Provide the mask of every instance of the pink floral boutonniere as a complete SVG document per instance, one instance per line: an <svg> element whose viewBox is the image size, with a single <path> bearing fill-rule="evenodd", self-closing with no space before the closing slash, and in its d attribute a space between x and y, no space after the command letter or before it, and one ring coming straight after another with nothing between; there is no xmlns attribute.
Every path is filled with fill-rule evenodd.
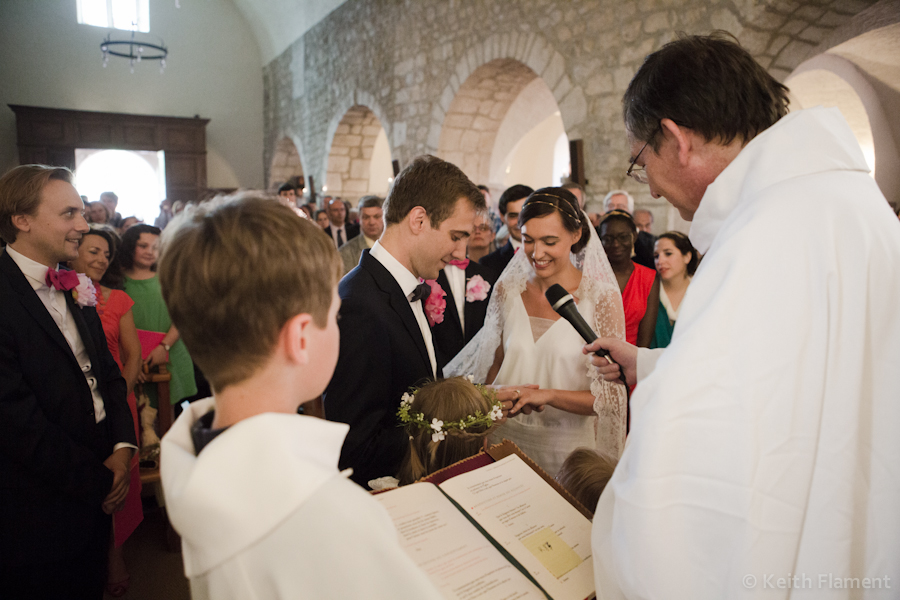
<svg viewBox="0 0 900 600"><path fill-rule="evenodd" d="M466 283L466 294L465 296L466 302L471 302L482 301L487 299L491 286L485 279L479 275L475 275Z"/></svg>
<svg viewBox="0 0 900 600"><path fill-rule="evenodd" d="M431 288L431 293L424 302L424 309L429 325L433 327L436 324L442 323L444 319L444 314L446 307L446 301L444 298L447 294L435 280L427 280L425 281Z"/></svg>
<svg viewBox="0 0 900 600"><path fill-rule="evenodd" d="M97 292L90 278L83 274L78 272L78 285L72 290L73 298L80 307L88 306L93 307L97 305Z"/></svg>

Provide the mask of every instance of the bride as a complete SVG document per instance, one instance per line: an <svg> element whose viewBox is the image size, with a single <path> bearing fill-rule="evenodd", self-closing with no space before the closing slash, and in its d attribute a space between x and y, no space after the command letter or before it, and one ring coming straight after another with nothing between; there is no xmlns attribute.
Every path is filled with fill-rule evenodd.
<svg viewBox="0 0 900 600"><path fill-rule="evenodd" d="M617 282L594 229L571 193L567 189L551 187L537 190L528 197L518 216L524 243L501 275L490 300L484 327L444 370L445 376L473 374L476 381L507 386L538 384L538 389L521 388L517 407L525 407L498 430L496 437L510 439L547 472L554 476L568 454L577 447L592 447L618 459L624 446L626 419L625 390L618 384L604 381L581 350L584 343L573 327L555 313L543 295L550 286L558 283L574 296L579 312L599 336L624 338L624 314ZM575 267L584 249L583 269Z"/></svg>

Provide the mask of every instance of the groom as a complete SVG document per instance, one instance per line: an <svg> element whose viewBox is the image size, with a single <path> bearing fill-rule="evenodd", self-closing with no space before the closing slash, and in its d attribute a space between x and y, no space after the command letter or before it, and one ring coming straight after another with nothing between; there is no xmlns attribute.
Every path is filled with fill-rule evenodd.
<svg viewBox="0 0 900 600"><path fill-rule="evenodd" d="M467 241L472 232L476 213L486 209L481 191L456 166L432 156L417 157L396 177L384 205L385 231L371 250L364 250L358 266L344 277L338 287L342 303L340 311L340 351L337 366L324 396L326 418L351 425L341 452L339 468L353 468L352 479L364 487L370 479L397 473L408 445L407 436L398 425L396 413L402 395L412 386L441 375L422 301L430 289L419 280L437 278L441 269L452 261L465 259Z"/></svg>
<svg viewBox="0 0 900 600"><path fill-rule="evenodd" d="M0 255L0 422L3 428L0 444L0 596L12 598L102 598L112 513L120 509L128 492L130 462L135 445L134 423L126 401L126 384L108 350L101 324L84 288L76 303L69 279L79 280L71 271L57 270L58 264L78 257L79 240L89 228L83 216L83 202L71 183L72 173L65 169L24 164L0 177L0 235L9 245Z"/></svg>

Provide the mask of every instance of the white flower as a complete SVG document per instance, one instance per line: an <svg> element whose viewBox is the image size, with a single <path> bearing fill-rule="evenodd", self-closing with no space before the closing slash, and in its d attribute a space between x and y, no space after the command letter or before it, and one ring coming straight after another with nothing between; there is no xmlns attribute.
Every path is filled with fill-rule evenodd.
<svg viewBox="0 0 900 600"><path fill-rule="evenodd" d="M503 415L502 410L499 405L494 405L491 411L490 415L489 415L492 421L496 421L502 419Z"/></svg>
<svg viewBox="0 0 900 600"><path fill-rule="evenodd" d="M410 406L413 400L414 396L407 392L402 395L401 400L401 407L406 407Z"/></svg>
<svg viewBox="0 0 900 600"><path fill-rule="evenodd" d="M442 430L443 425L443 421L436 418L432 418L431 428L440 433Z"/></svg>
<svg viewBox="0 0 900 600"><path fill-rule="evenodd" d="M446 435L444 431L442 431L438 430L437 432L432 434L432 441L436 443L445 439Z"/></svg>
<svg viewBox="0 0 900 600"><path fill-rule="evenodd" d="M474 384L474 375L473 375L470 374L465 376L465 379Z"/></svg>
<svg viewBox="0 0 900 600"><path fill-rule="evenodd" d="M78 278L79 282L77 287L73 291L73 297L78 305L82 307L89 306L96 306L97 302L97 297L96 290L90 278L89 278L84 274L79 273Z"/></svg>

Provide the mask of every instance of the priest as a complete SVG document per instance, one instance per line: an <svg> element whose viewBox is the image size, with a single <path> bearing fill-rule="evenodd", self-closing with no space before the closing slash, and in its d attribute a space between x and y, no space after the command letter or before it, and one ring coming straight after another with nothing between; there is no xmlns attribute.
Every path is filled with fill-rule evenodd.
<svg viewBox="0 0 900 600"><path fill-rule="evenodd" d="M900 587L900 383L900 227L873 178L854 135L837 109L815 108L788 113L788 92L732 40L716 34L678 38L647 58L624 94L624 118L633 160L627 174L648 185L653 197L665 197L691 225L690 241L705 256L685 296L670 347L655 354L617 340L600 339L584 350L609 349L616 364L595 358L608 381L618 377L621 364L629 384L639 382L631 400L631 432L618 466L597 507L592 531L597 598L888 598Z"/></svg>

